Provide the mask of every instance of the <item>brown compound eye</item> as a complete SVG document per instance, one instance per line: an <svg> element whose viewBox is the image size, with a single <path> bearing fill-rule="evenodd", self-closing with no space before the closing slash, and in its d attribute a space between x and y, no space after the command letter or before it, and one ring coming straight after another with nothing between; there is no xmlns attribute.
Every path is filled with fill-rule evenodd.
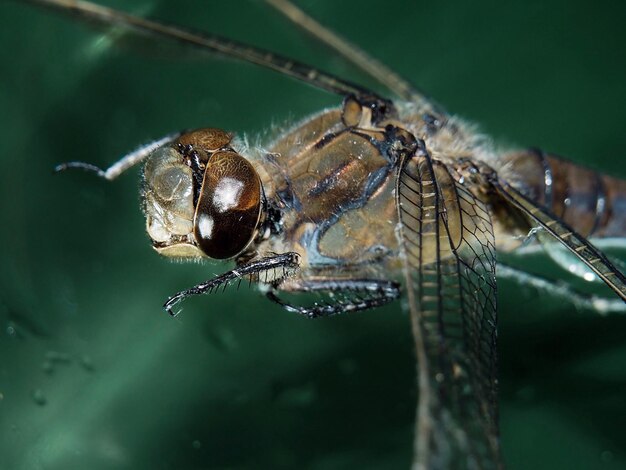
<svg viewBox="0 0 626 470"><path fill-rule="evenodd" d="M194 218L194 236L199 247L209 258L222 259L234 257L245 249L254 236L261 212L261 183L258 174L248 161L234 151L218 151L212 155L207 164Z"/></svg>
<svg viewBox="0 0 626 470"><path fill-rule="evenodd" d="M190 146L197 150L208 152L212 152L228 146L232 139L232 135L224 130L215 128L202 128L187 132L180 136L177 140L178 143L184 146Z"/></svg>

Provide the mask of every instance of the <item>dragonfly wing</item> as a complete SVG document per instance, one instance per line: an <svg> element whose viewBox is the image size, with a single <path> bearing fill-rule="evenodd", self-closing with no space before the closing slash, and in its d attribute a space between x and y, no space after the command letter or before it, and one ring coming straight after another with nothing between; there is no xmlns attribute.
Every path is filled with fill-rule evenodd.
<svg viewBox="0 0 626 470"><path fill-rule="evenodd" d="M374 96L372 92L365 88L302 63L256 47L212 34L194 32L188 29L144 18L83 0L27 0L27 2L54 9L64 14L70 15L92 25L110 27L129 33L142 34L168 40L203 51L217 54L257 65L297 79L315 87L344 96L352 94L359 96L363 95Z"/></svg>
<svg viewBox="0 0 626 470"><path fill-rule="evenodd" d="M415 468L497 468L501 466L497 425L495 245L491 220L486 206L467 189L452 178L445 165L432 160L423 149L404 161L401 167L396 190L399 216L399 239L403 256L405 285L417 355L419 400L416 419Z"/></svg>
<svg viewBox="0 0 626 470"><path fill-rule="evenodd" d="M519 209L532 220L537 223L568 249L594 272L614 291L626 302L626 278L608 259L601 251L596 248L586 239L553 214L524 195L505 181L498 179L491 182L499 194L507 201Z"/></svg>

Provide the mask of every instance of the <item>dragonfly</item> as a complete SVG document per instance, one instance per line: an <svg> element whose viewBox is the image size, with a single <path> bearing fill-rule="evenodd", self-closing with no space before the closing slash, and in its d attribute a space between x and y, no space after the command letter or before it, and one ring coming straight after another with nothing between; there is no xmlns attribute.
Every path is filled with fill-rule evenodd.
<svg viewBox="0 0 626 470"><path fill-rule="evenodd" d="M622 182L571 165L541 151L524 151L501 156L485 142L402 79L360 53L360 65L373 75L381 69L392 99L302 64L251 47L207 37L86 3L42 2L65 8L77 8L82 16L101 22L171 37L269 67L341 96L341 105L305 120L258 152L228 133L215 128L170 134L130 154L105 171L83 162L66 164L61 169L79 167L113 180L132 165L145 161L143 193L148 232L157 251L166 256L235 259L236 269L170 297L165 308L175 315L178 303L188 296L215 291L243 279L264 284L268 298L295 313L315 317L369 309L403 298L408 304L417 351L420 400L417 410L415 467L443 467L463 459L475 467L500 466L497 423L495 250L513 250L525 234L537 227L565 246L624 299L624 276L585 237L619 235L619 220L611 215L612 194L622 191ZM301 305L281 299L284 292L325 292L333 294L321 304ZM285 14L295 14L289 3L275 2ZM566 203L563 190L583 201L577 204ZM331 47L352 47L331 35ZM577 194L572 190L590 182L594 184ZM323 37L320 25L313 24L313 33ZM310 19L300 16L300 25L306 27ZM227 231L216 235L216 226Z"/></svg>

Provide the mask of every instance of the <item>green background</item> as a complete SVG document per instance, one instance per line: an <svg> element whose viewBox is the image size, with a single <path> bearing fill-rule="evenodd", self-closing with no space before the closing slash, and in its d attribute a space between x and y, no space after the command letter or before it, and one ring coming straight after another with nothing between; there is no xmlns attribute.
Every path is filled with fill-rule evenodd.
<svg viewBox="0 0 626 470"><path fill-rule="evenodd" d="M111 47L115 33L102 35L49 12L9 2L0 3L0 264L0 469L137 469L303 467L312 468L407 468L410 462L414 403L413 358L408 319L398 305L357 315L310 321L287 314L247 288L187 301L183 315L173 321L160 308L166 296L227 269L221 264L176 264L160 258L150 248L138 202L138 170L108 184L82 172L52 175L54 163L82 159L104 166L139 144L178 129L213 125L255 137L271 127L338 103L340 99L253 66L185 53L173 48ZM476 122L502 144L534 145L622 177L626 142L626 11L616 2L440 2L360 1L330 2L300 1L309 12L419 85L448 109ZM508 468L625 468L626 460L626 317L602 317L528 287L500 282L500 363L502 444ZM130 11L221 34L282 52L366 84L372 83L258 1L119 2L110 3ZM536 270L559 278L564 274L539 255L527 263Z"/></svg>

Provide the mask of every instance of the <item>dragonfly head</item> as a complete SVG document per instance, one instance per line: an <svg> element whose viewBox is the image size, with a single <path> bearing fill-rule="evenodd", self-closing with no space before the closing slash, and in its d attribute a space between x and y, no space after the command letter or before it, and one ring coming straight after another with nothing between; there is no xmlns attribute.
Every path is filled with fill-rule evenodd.
<svg viewBox="0 0 626 470"><path fill-rule="evenodd" d="M156 250L163 255L176 258L201 257L224 259L235 257L248 247L256 235L262 211L262 190L260 178L253 166L230 146L232 136L223 130L207 128L185 133L172 143L159 148L149 157L144 168L143 201L147 231Z"/></svg>

